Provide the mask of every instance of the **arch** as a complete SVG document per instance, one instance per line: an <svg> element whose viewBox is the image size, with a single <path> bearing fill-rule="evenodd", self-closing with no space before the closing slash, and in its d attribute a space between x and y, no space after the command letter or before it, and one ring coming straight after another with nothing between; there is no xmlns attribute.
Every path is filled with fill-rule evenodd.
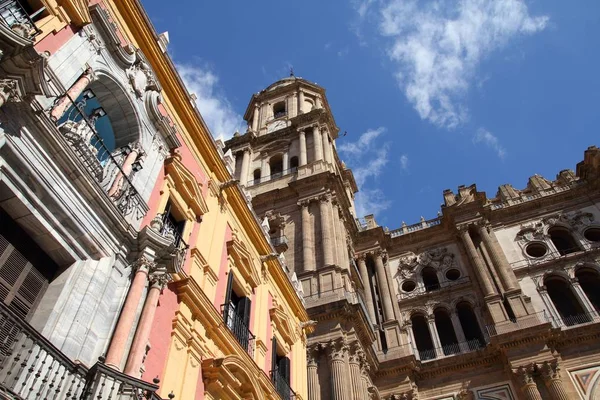
<svg viewBox="0 0 600 400"><path fill-rule="evenodd" d="M242 390L247 393L251 394L253 399L258 400L264 400L265 396L260 389L260 383L251 372L256 369L256 366L249 365L240 357L236 355L229 355L222 360L221 367L225 368L241 382Z"/></svg>
<svg viewBox="0 0 600 400"><path fill-rule="evenodd" d="M282 154L274 154L269 160L269 164L270 168L271 176L274 177L280 176L283 172L283 159Z"/></svg>
<svg viewBox="0 0 600 400"><path fill-rule="evenodd" d="M588 266L583 266L578 268L575 272L575 276L578 280L579 284L590 302L596 311L600 311L600 272L596 269L592 267Z"/></svg>
<svg viewBox="0 0 600 400"><path fill-rule="evenodd" d="M470 349L480 346L483 347L485 344L485 340L478 321L477 317L474 312L472 304L467 300L463 299L456 304L456 310L458 318L466 340Z"/></svg>
<svg viewBox="0 0 600 400"><path fill-rule="evenodd" d="M426 291L431 291L438 290L440 287L439 278L438 280L437 271L432 267L428 266L421 269L421 276Z"/></svg>
<svg viewBox="0 0 600 400"><path fill-rule="evenodd" d="M548 234L552 242L557 250L560 254L562 256L582 250L581 248L569 230L559 225L556 225L548 229Z"/></svg>
<svg viewBox="0 0 600 400"><path fill-rule="evenodd" d="M415 344L419 353L421 361L422 360L436 359L436 356L433 343L426 318L422 313L415 313L411 316L411 320L413 335L415 340Z"/></svg>
<svg viewBox="0 0 600 400"><path fill-rule="evenodd" d="M583 307L577 298L568 280L557 274L552 274L545 277L544 283L549 297L565 325L570 326L585 322L588 322L588 318Z"/></svg>
<svg viewBox="0 0 600 400"><path fill-rule="evenodd" d="M437 307L433 314L436 328L444 356L460 352L458 345L458 341L450 315L447 309L443 307Z"/></svg>

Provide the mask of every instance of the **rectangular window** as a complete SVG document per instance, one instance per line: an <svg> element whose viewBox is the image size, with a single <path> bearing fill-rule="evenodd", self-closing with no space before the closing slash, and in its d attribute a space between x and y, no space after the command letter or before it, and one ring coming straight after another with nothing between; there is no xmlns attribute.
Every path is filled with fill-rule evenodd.
<svg viewBox="0 0 600 400"><path fill-rule="evenodd" d="M274 337L272 340L272 366L271 375L272 381L277 391L283 400L292 400L295 396L291 388L290 381L290 359L282 354L284 352L277 346L277 341Z"/></svg>
<svg viewBox="0 0 600 400"><path fill-rule="evenodd" d="M251 356L253 356L253 342L254 338L249 328L250 322L251 300L247 297L242 296L237 294L234 289L234 282L233 273L231 270L228 277L225 302L223 306L223 313L224 321L230 330L234 335L242 347L248 351Z"/></svg>

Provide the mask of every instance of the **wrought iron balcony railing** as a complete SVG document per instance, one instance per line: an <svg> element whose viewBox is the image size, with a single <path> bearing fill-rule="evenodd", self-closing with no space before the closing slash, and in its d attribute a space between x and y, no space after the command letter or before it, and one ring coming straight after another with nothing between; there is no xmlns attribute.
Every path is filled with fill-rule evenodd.
<svg viewBox="0 0 600 400"><path fill-rule="evenodd" d="M409 292L400 292L397 296L398 301L412 298L428 293L434 293L438 291L457 286L464 284L472 282L469 276L464 276L455 280L445 280L437 284L424 286L420 286L416 287L413 291Z"/></svg>
<svg viewBox="0 0 600 400"><path fill-rule="evenodd" d="M234 307L230 304L221 304L221 310L225 324L233 334L242 348L246 350L250 357L254 358L255 337L251 332L248 326L242 317L236 313Z"/></svg>
<svg viewBox="0 0 600 400"><path fill-rule="evenodd" d="M600 316L598 312L595 311L590 313L588 312L582 314L566 316L553 319L553 326L565 329L575 326L584 324L600 322Z"/></svg>
<svg viewBox="0 0 600 400"><path fill-rule="evenodd" d="M278 369L270 371L271 379L275 387L277 392L280 396L282 400L296 400L297 396L295 392L291 389L290 385L289 380L279 373Z"/></svg>
<svg viewBox="0 0 600 400"><path fill-rule="evenodd" d="M84 96L82 100L76 103L69 97L72 107L65 121L59 121L58 127L86 169L124 216L128 215L135 211L135 217L139 219L145 215L149 208L133 184L129 173L123 170L122 165L128 155L132 150L128 145L113 151L109 150L95 127L96 120L104 116L105 112L101 108L94 110L90 116L85 113L86 97ZM139 168L139 164L133 163L131 172L135 172ZM93 92L89 91L89 98L94 98Z"/></svg>
<svg viewBox="0 0 600 400"><path fill-rule="evenodd" d="M275 237L271 237L270 239L273 246L276 247L286 245L288 244L288 240L286 236L284 235L280 235L282 236Z"/></svg>
<svg viewBox="0 0 600 400"><path fill-rule="evenodd" d="M513 269L518 269L539 266L550 262L573 259L583 255L587 255L594 252L600 252L600 246L583 247L583 245L579 247L567 249L562 249L559 251L548 251L540 257L529 257L510 263Z"/></svg>
<svg viewBox="0 0 600 400"><path fill-rule="evenodd" d="M25 10L18 0L0 0L0 21L4 22L9 27L14 31L26 38L31 39L41 32L36 26L34 22L35 18L45 11L45 7L42 7L31 15Z"/></svg>
<svg viewBox="0 0 600 400"><path fill-rule="evenodd" d="M468 353L482 349L487 345L485 341L477 339L473 339L465 342L454 343L436 348L420 350L417 350L420 360L424 362L460 354Z"/></svg>
<svg viewBox="0 0 600 400"><path fill-rule="evenodd" d="M486 326L486 329L490 337L512 332L522 329L530 328L536 326L543 324L550 323L551 319L544 310L540 312L528 315Z"/></svg>
<svg viewBox="0 0 600 400"><path fill-rule="evenodd" d="M274 180L278 179L281 177L295 173L298 169L297 167L293 167L282 171L274 173L268 176L259 178L254 180L251 180L247 182L246 186L252 186Z"/></svg>
<svg viewBox="0 0 600 400"><path fill-rule="evenodd" d="M158 386L123 374L105 366L101 360L89 370L82 365L71 360L14 312L0 301L0 393L4 392L17 399L31 400L36 399L104 400L119 398L125 400L160 399L156 393Z"/></svg>

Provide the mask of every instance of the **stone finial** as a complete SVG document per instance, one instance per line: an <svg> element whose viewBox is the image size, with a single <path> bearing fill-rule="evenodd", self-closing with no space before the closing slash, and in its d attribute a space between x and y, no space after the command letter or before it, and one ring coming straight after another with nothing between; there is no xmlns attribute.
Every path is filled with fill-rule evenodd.
<svg viewBox="0 0 600 400"><path fill-rule="evenodd" d="M452 190L450 189L446 189L443 193L444 199L444 203L446 207L449 207L455 204L456 202L456 197Z"/></svg>
<svg viewBox="0 0 600 400"><path fill-rule="evenodd" d="M510 200L508 199L518 198L520 195L519 191L514 188L511 184L503 184L505 185L500 185L498 188L498 193L497 191L496 197L503 201Z"/></svg>
<svg viewBox="0 0 600 400"><path fill-rule="evenodd" d="M551 182L546 179L543 177L537 174L535 174L529 178L527 187L532 190L532 191L537 192L550 189L552 186Z"/></svg>

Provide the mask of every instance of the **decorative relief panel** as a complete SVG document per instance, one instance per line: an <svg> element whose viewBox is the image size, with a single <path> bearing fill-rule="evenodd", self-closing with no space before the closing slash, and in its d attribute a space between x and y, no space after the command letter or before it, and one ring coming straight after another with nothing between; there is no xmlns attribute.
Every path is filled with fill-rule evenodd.
<svg viewBox="0 0 600 400"><path fill-rule="evenodd" d="M568 372L576 388L581 397L586 400L590 400L600 398L600 366L594 366L568 371Z"/></svg>

